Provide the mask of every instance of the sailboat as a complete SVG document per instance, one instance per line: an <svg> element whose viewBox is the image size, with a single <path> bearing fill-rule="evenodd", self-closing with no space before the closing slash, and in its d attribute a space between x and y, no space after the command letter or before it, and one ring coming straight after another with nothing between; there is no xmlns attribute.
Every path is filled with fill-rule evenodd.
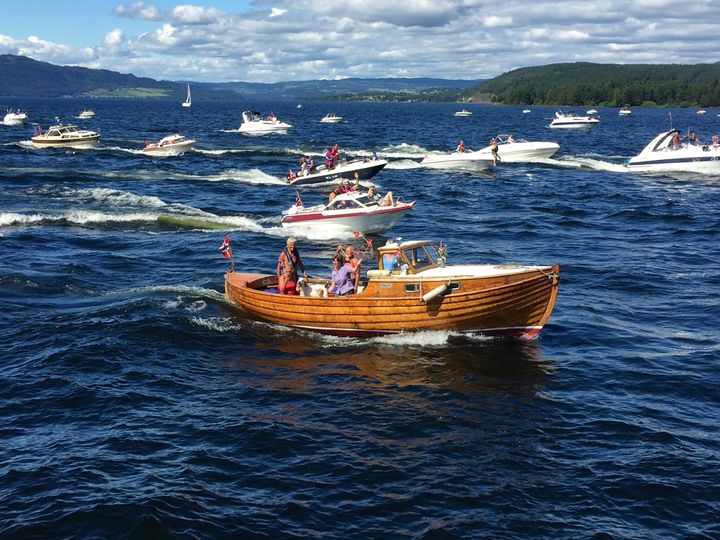
<svg viewBox="0 0 720 540"><path fill-rule="evenodd" d="M190 87L188 83L187 88L187 95L186 99L182 104L183 107L190 107L192 102L191 97Z"/></svg>

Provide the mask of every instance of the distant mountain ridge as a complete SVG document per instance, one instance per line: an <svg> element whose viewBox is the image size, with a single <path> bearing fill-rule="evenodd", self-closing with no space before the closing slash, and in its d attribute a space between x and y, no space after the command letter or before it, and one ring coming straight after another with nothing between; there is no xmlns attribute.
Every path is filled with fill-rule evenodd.
<svg viewBox="0 0 720 540"><path fill-rule="evenodd" d="M164 81L106 70L69 66L59 66L22 56L5 54L0 56L0 96L15 97L52 97L75 96L114 97L163 97L181 100L185 97L187 81ZM456 80L425 78L350 78L334 80L294 81L274 83L249 83L245 82L205 83L191 82L194 100L261 99L323 99L345 95L388 92L397 93L414 93L431 89L465 89L479 84L481 80Z"/></svg>

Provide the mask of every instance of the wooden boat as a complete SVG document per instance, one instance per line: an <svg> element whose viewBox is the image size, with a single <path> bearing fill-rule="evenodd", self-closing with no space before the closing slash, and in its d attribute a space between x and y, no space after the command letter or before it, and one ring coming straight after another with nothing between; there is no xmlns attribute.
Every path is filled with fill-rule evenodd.
<svg viewBox="0 0 720 540"><path fill-rule="evenodd" d="M556 299L560 266L480 265L445 265L444 259L431 241L411 241L399 243L392 242L378 249L378 268L367 271L367 280L361 283L356 294L341 296L326 296L325 286L329 280L310 278L301 295L282 295L277 292L277 276L270 274L227 272L225 276L225 291L227 299L252 318L292 327L340 336L375 336L402 332L444 330L481 333L487 335L535 338L549 317Z"/></svg>

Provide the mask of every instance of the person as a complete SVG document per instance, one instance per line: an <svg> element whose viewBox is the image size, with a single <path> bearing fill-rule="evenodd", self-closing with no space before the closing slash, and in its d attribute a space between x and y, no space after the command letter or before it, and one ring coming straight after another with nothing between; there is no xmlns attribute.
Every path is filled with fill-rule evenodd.
<svg viewBox="0 0 720 540"><path fill-rule="evenodd" d="M370 200L376 201L381 199L380 195L377 193L377 189L375 185L371 184L368 189L367 195Z"/></svg>
<svg viewBox="0 0 720 540"><path fill-rule="evenodd" d="M688 136L688 144L697 144L697 138L695 133L694 132L690 132Z"/></svg>
<svg viewBox="0 0 720 540"><path fill-rule="evenodd" d="M712 139L712 145L713 149L719 148L718 147L720 143L720 137L719 139L718 135L713 135L711 141Z"/></svg>
<svg viewBox="0 0 720 540"><path fill-rule="evenodd" d="M497 141L493 138L490 142L490 148L493 161L493 165L497 165L497 164L500 160L500 158L498 154L498 146Z"/></svg>
<svg viewBox="0 0 720 540"><path fill-rule="evenodd" d="M287 176L288 182L297 178L297 174L292 171L289 168Z"/></svg>
<svg viewBox="0 0 720 540"><path fill-rule="evenodd" d="M328 150L325 155L325 164L326 168L331 169L335 167L338 157L339 153L338 144L336 144Z"/></svg>
<svg viewBox="0 0 720 540"><path fill-rule="evenodd" d="M344 251L344 255L346 262L351 268L351 278L354 284L356 290L359 281L360 273L360 269L361 261L357 258L355 253L355 249L352 245L348 245Z"/></svg>
<svg viewBox="0 0 720 540"><path fill-rule="evenodd" d="M341 296L353 293L356 286L351 276L352 268L349 264L346 263L344 258L341 253L336 253L333 257L332 261L333 267L331 278L332 280L328 288L330 293Z"/></svg>
<svg viewBox="0 0 720 540"><path fill-rule="evenodd" d="M677 132L673 135L672 140L672 146L675 150L679 145L679 136Z"/></svg>
<svg viewBox="0 0 720 540"><path fill-rule="evenodd" d="M513 143L515 142L513 138L512 134L509 134L507 140L508 143Z"/></svg>
<svg viewBox="0 0 720 540"><path fill-rule="evenodd" d="M339 184L335 184L329 194L328 201L328 203L331 203L335 198L338 195L342 192L341 188Z"/></svg>
<svg viewBox="0 0 720 540"><path fill-rule="evenodd" d="M360 186L359 179L359 173L356 171L354 174L354 184L351 189L353 191L359 191Z"/></svg>
<svg viewBox="0 0 720 540"><path fill-rule="evenodd" d="M313 156L307 156L306 159L306 168L309 174L315 174L316 172L314 161L312 157Z"/></svg>
<svg viewBox="0 0 720 540"><path fill-rule="evenodd" d="M299 294L300 280L295 281L294 278L292 269L289 265L284 267L282 275L278 283L279 294L294 295Z"/></svg>
<svg viewBox="0 0 720 540"><path fill-rule="evenodd" d="M380 202L381 207L382 206L394 206L395 203L392 191L388 191L383 197Z"/></svg>
<svg viewBox="0 0 720 540"><path fill-rule="evenodd" d="M456 148L456 152L461 153L465 152L465 147L464 142L465 141L461 140L460 141Z"/></svg>
<svg viewBox="0 0 720 540"><path fill-rule="evenodd" d="M307 161L305 156L302 156L300 160L300 173L299 171L300 176L305 176L308 174L307 165Z"/></svg>
<svg viewBox="0 0 720 540"><path fill-rule="evenodd" d="M278 287L282 293L285 289L285 282L289 280L293 282L294 288L298 281L298 269L301 269L304 275L306 275L305 268L300 255L296 247L296 239L293 237L289 237L286 242L286 246L281 252L278 258L276 273L278 281ZM289 268L289 273L286 272L286 268Z"/></svg>

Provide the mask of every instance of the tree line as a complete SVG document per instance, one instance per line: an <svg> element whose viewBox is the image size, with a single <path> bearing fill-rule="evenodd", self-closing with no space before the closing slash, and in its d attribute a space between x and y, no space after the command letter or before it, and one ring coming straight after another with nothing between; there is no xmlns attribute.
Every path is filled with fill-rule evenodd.
<svg viewBox="0 0 720 540"><path fill-rule="evenodd" d="M639 106L664 106L681 107L704 106L720 106L720 64L682 65L627 65L574 63L570 64L556 64L534 68L523 68L509 72L468 90L464 97L478 101L489 101L506 104L548 105Z"/></svg>

